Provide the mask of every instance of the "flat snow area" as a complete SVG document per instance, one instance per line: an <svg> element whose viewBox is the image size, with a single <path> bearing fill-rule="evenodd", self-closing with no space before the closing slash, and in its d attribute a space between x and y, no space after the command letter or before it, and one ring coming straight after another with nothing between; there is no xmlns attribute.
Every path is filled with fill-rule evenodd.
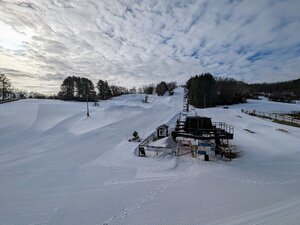
<svg viewBox="0 0 300 225"><path fill-rule="evenodd" d="M99 107L91 106L91 118L85 118L85 103L68 102L49 100L24 100L0 105L0 225L105 225L117 224L140 225L255 224L300 224L300 129L282 125L241 113L241 109L254 109L267 112L300 110L300 104L289 104L260 101L251 101L246 104L231 106L227 110L221 107L202 110L197 110L197 114L212 117L214 122L223 121L235 126L233 145L235 149L240 150L243 156L230 162L215 160L206 162L201 159L193 159L189 155L178 158L169 156L152 158L139 158L133 155L133 149L138 145L127 141L135 129L142 138L153 132L156 127L169 121L182 107L183 90L177 89L174 96L150 96L148 105L142 103L143 95L128 95L101 102ZM246 129L256 132L250 134ZM280 128L289 132L284 132Z"/></svg>

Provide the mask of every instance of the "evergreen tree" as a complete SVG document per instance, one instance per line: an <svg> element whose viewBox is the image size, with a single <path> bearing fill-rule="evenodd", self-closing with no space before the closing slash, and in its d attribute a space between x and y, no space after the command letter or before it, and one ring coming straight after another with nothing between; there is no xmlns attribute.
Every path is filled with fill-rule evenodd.
<svg viewBox="0 0 300 225"><path fill-rule="evenodd" d="M190 104L196 107L202 108L211 107L216 105L217 98L216 83L214 78L211 74L207 73L199 75L193 77L188 80L186 86L188 90L188 98L189 104Z"/></svg>
<svg viewBox="0 0 300 225"><path fill-rule="evenodd" d="M86 99L93 100L94 98L94 87L93 83L89 79L82 77L69 76L64 80L62 86L61 84L61 89L58 95L59 98L65 100L71 100L86 101Z"/></svg>
<svg viewBox="0 0 300 225"><path fill-rule="evenodd" d="M80 83L79 81L80 86L79 90L80 89L82 93L81 92L80 100L81 100L85 101L86 99L90 100L94 100L94 87L93 82L86 78L80 78Z"/></svg>
<svg viewBox="0 0 300 225"><path fill-rule="evenodd" d="M97 84L97 88L99 92L98 94L98 98L101 100L105 100L111 98L112 96L112 91L110 87L109 86L107 81L99 80Z"/></svg>
<svg viewBox="0 0 300 225"><path fill-rule="evenodd" d="M65 79L64 80L61 86L61 89L59 93L58 94L59 98L63 99L64 100L72 100L74 99L75 87L75 81L76 77L73 76L73 77L70 76Z"/></svg>

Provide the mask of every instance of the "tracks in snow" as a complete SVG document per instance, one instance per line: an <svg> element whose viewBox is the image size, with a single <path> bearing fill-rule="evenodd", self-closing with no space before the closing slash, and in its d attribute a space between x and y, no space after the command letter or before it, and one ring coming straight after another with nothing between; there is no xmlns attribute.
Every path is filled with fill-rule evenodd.
<svg viewBox="0 0 300 225"><path fill-rule="evenodd" d="M161 194L167 190L170 186L172 186L175 181L175 178L172 178L165 184L157 186L154 190L152 190L143 196L140 197L137 201L130 205L129 205L123 210L117 214L113 216L101 224L95 224L98 225L115 225L122 224L122 219L123 219L129 215L134 212L135 209L139 209L143 207L144 204L154 199L160 194Z"/></svg>

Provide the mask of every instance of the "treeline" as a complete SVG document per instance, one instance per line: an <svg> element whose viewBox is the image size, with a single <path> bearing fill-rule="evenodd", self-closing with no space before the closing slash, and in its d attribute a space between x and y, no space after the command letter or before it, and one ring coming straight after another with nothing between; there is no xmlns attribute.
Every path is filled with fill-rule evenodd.
<svg viewBox="0 0 300 225"><path fill-rule="evenodd" d="M157 85L153 84L141 87L137 89L135 87L129 89L123 86L109 85L107 81L99 80L96 85L96 88L93 84L92 81L88 79L83 77L69 76L63 82L61 86L60 90L58 94L58 98L64 100L68 100L85 101L87 100L91 101L100 100L104 100L108 99L125 94L134 94L138 93L151 94L155 93L160 96L164 95L167 91L169 95L172 95L176 87L176 83L174 82L167 83L163 81Z"/></svg>
<svg viewBox="0 0 300 225"><path fill-rule="evenodd" d="M239 81L229 78L217 78L213 77L210 73L204 73L206 74L197 75L189 79L186 84L186 88L188 89L188 103L198 108L213 107L217 105L224 105L242 103L246 102L246 97L249 96L247 85L243 82Z"/></svg>
<svg viewBox="0 0 300 225"><path fill-rule="evenodd" d="M58 98L64 100L71 100L84 101L88 98L89 99L94 99L96 94L95 89L94 91L94 86L93 82L86 78L82 77L81 77L70 76L65 79L64 80L61 86L60 90L58 94Z"/></svg>
<svg viewBox="0 0 300 225"><path fill-rule="evenodd" d="M104 100L108 99L125 94L134 94L138 93L143 94L156 94L160 96L164 95L166 92L170 95L174 94L174 90L176 87L176 83L174 82L167 83L163 81L157 84L152 84L137 88L127 88L122 86L116 85L109 85L107 81L99 80L95 87L92 81L85 77L69 76L63 80L58 94L51 95L47 95L37 92L28 92L23 90L13 89L11 81L7 78L5 74L0 73L0 101L15 99L24 99L28 98L43 99L54 99L82 101L91 101Z"/></svg>
<svg viewBox="0 0 300 225"><path fill-rule="evenodd" d="M188 90L188 98L189 104L199 108L213 107L217 105L228 105L241 103L245 103L249 99L258 99L259 96L264 96L269 98L269 100L274 101L288 102L290 103L300 99L300 79L284 82L272 83L250 84L230 78L215 77L209 73L204 73L206 74L197 75L191 78L187 81L186 86Z"/></svg>
<svg viewBox="0 0 300 225"><path fill-rule="evenodd" d="M300 99L300 79L290 81L273 83L260 83L250 84L230 78L225 78L215 77L209 73L197 75L190 78L185 85L188 90L188 103L198 108L212 107L218 105L228 105L232 104L243 103L250 98L258 99L258 96L267 96L271 101L292 102ZM156 94L160 96L167 94L172 96L176 87L176 82L168 82L163 81L157 84L152 84L137 88L128 88L121 86L111 85L106 81L100 80L94 85L92 81L85 77L69 76L62 83L58 95L46 95L35 92L29 92L13 89L10 81L5 74L0 73L0 100L29 98L48 99L54 99L82 101L91 101L104 100L125 94L129 94L142 93L147 95L152 94Z"/></svg>
<svg viewBox="0 0 300 225"><path fill-rule="evenodd" d="M55 95L45 95L41 93L35 92L30 92L13 88L12 85L11 81L7 78L5 74L1 73L0 74L0 101L10 100L19 99L33 98L38 99L55 99L59 98Z"/></svg>
<svg viewBox="0 0 300 225"><path fill-rule="evenodd" d="M249 97L249 94L247 86L244 82L239 81L229 78L216 78L208 72L203 74L194 76L189 79L186 84L186 88L188 89L188 103L198 108L213 107L217 105L228 105L233 104L242 103L246 102L246 98Z"/></svg>
<svg viewBox="0 0 300 225"><path fill-rule="evenodd" d="M29 92L24 90L14 89L7 97L6 99L58 99L58 96L56 95L46 95L42 93L38 92Z"/></svg>
<svg viewBox="0 0 300 225"><path fill-rule="evenodd" d="M123 94L136 93L136 89L130 89L120 86L113 85L109 85L107 81L99 80L95 87L92 81L87 78L74 76L70 76L63 80L60 90L58 94L58 98L64 100L69 100L84 101L88 100L90 101L94 101L98 99L100 100L104 100L108 99L112 97L123 95ZM96 91L97 88L98 94Z"/></svg>
<svg viewBox="0 0 300 225"><path fill-rule="evenodd" d="M257 96L259 95L264 96L269 98L269 100L275 101L286 102L290 103L300 99L300 78L295 80L288 81L284 82L268 83L261 83L249 84L248 87L250 90L250 92Z"/></svg>

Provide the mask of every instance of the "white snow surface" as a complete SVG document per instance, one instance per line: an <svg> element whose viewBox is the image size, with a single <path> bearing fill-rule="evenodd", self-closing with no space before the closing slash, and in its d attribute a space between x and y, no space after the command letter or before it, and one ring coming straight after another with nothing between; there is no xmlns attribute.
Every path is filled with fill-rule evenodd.
<svg viewBox="0 0 300 225"><path fill-rule="evenodd" d="M0 105L0 225L90 225L117 224L140 225L253 224L300 224L300 129L282 125L241 113L241 109L254 109L267 112L300 110L300 105L251 100L248 104L230 106L228 110L221 107L196 110L198 115L209 116L215 121L223 121L235 126L233 145L235 149L241 151L242 156L230 162L225 162L217 159L207 162L200 159L194 159L188 155L177 158L171 156L147 158L136 157L132 152L138 144L127 141L135 129L143 139L158 126L167 122L182 109L183 90L177 89L174 96L150 96L149 104L142 103L143 95L128 95L101 102L99 107L91 106L91 118L85 118L85 103L67 102L51 100L24 100ZM245 128L256 132L250 134ZM279 128L289 132L281 132Z"/></svg>
<svg viewBox="0 0 300 225"><path fill-rule="evenodd" d="M158 147L166 147L168 146L168 142L167 142L170 137L165 137L160 139L159 139L148 144L151 146Z"/></svg>

